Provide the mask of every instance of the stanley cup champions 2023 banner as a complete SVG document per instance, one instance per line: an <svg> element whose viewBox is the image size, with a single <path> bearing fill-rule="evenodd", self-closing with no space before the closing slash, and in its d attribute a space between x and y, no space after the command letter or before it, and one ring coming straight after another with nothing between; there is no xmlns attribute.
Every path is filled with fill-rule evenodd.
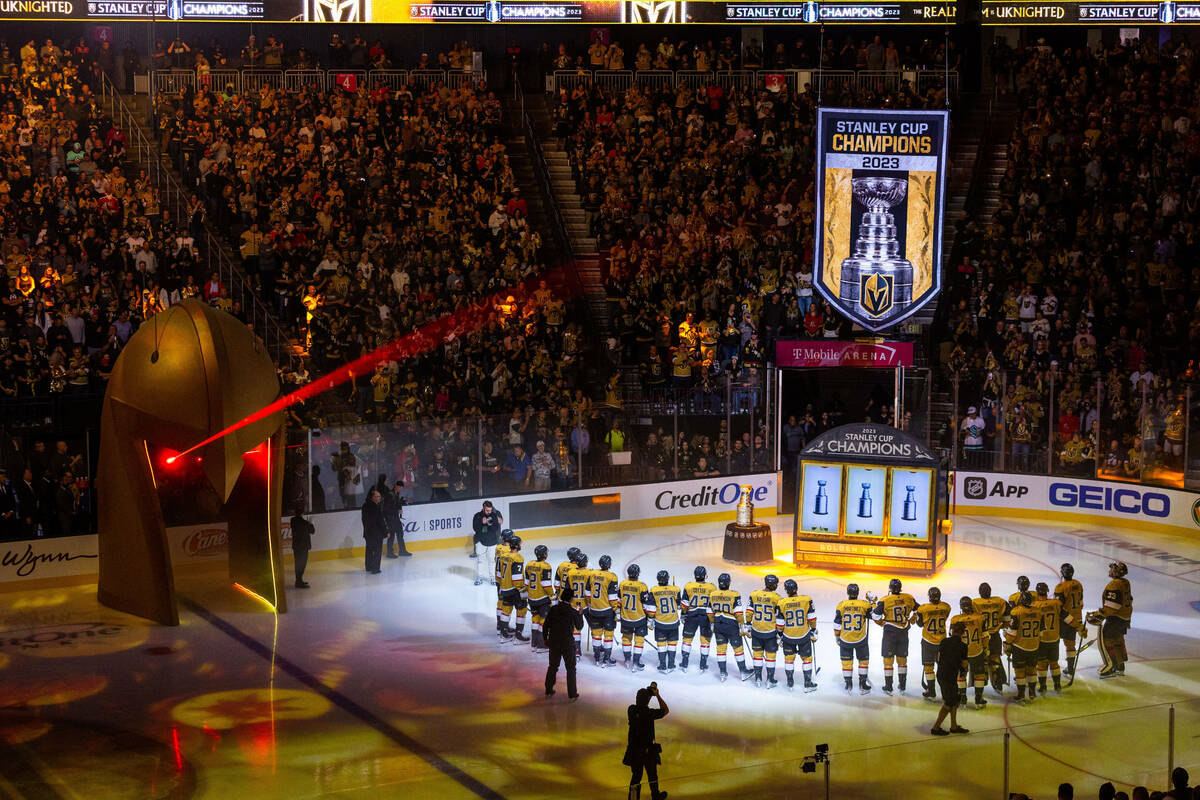
<svg viewBox="0 0 1200 800"><path fill-rule="evenodd" d="M815 281L818 291L844 315L869 331L888 329L917 311L940 291L943 211L947 154L948 111L903 111L836 109L823 108L818 110Z"/></svg>

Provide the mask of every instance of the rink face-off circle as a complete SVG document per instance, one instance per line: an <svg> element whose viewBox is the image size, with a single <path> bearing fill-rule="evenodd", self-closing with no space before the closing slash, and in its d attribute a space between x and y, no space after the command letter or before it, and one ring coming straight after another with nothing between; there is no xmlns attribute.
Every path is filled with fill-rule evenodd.
<svg viewBox="0 0 1200 800"><path fill-rule="evenodd" d="M987 708L962 710L958 719L972 734L934 739L928 732L939 706L921 698L920 632L911 631L907 695L884 696L879 627L869 629L871 694L845 694L831 619L849 581L882 597L892 575L799 570L789 561L791 519L758 514L775 532L775 564L747 567L722 562L723 523L692 524L569 538L522 533L528 560L537 544L547 544L554 567L572 544L588 553L592 566L606 553L619 580L634 561L648 585L664 569L682 589L697 565L707 566L709 581L728 571L744 605L767 573L794 580L814 601L818 617L817 692L786 691L782 649L776 659L777 688L770 691L736 679L718 683L714 641L707 673L698 673L699 637L693 643L689 673L658 674L654 647L644 647L644 673L623 669L618 626L614 668L596 668L585 630L577 701L569 703L561 670L555 697L543 696L545 656L497 639L494 587L473 585L474 563L460 549L422 551L410 559L386 560L382 576L364 575L360 558L310 562L306 577L313 589L289 594L289 613L276 617L208 579L180 579L184 623L178 628L156 627L96 605L93 586L0 594L0 734L18 758L0 769L0 777L20 791L42 786L79 787L82 776L64 743L82 735L106 759L88 761L89 795L187 798L361 796L532 798L624 797L626 710L638 688L656 680L672 712L656 729L663 747L662 784L674 798L821 796L823 774L801 774L798 762L818 744L829 744L833 795L841 798L998 796L1003 779L1005 731L1010 737L1009 789L1043 798L1067 780L1088 797L1107 779L1126 791L1136 784L1166 788L1168 704L1175 704L1176 765L1200 770L1200 538L1168 533L960 514L955 520L947 566L931 579L900 577L919 604L933 585L954 609L985 580L1001 598L1013 593L1018 574L1054 585L1062 562L1073 563L1087 610L1099 607L1110 561L1128 563L1134 606L1126 677L1101 682L1097 647L1084 652L1073 687L1021 706L986 689Z"/></svg>

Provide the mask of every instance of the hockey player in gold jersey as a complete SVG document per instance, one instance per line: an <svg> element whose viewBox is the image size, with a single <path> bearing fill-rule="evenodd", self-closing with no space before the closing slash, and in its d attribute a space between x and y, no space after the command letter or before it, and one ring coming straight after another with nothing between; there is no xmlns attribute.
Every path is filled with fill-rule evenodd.
<svg viewBox="0 0 1200 800"><path fill-rule="evenodd" d="M884 678L883 693L890 695L893 690L893 661L896 664L899 690L902 695L906 689L907 661L909 646L910 617L917 606L915 599L909 594L902 592L901 580L893 578L889 583L889 593L877 602L874 616L876 621L883 625L881 650L884 666Z"/></svg>
<svg viewBox="0 0 1200 800"><path fill-rule="evenodd" d="M657 585L649 589L652 602L646 607L654 629L655 646L658 652L659 672L664 674L674 670L679 638L680 614L680 589L671 583L669 573L665 570L660 570L656 575Z"/></svg>
<svg viewBox="0 0 1200 800"><path fill-rule="evenodd" d="M987 638L987 663L993 689L1001 694L1007 681L1002 662L1003 652L1001 631L1004 626L1008 606L1003 598L993 596L990 584L984 582L979 585L979 597L973 599L972 604L974 612L982 615L984 619L984 633Z"/></svg>
<svg viewBox="0 0 1200 800"><path fill-rule="evenodd" d="M983 708L987 703L983 696L984 688L987 682L987 635L985 631L983 614L976 612L971 598L963 595L959 602L960 613L949 619L951 629L961 623L967 647L967 660L974 689L975 704L976 708ZM965 672L960 677L958 683L960 694L960 705L965 705L967 696L966 687L967 681Z"/></svg>
<svg viewBox="0 0 1200 800"><path fill-rule="evenodd" d="M1067 666L1066 672L1069 678L1073 677L1076 668L1077 648L1077 639L1086 639L1087 633L1083 610L1084 598L1082 583L1074 579L1074 567L1069 563L1063 563L1060 568L1061 581L1054 589L1054 596L1061 601L1064 611L1075 623L1061 626L1061 640L1065 649Z"/></svg>
<svg viewBox="0 0 1200 800"><path fill-rule="evenodd" d="M766 669L766 685L769 690L776 687L778 683L775 677L776 654L778 649L779 635L783 623L779 610L780 598L776 591L779 583L777 576L771 574L764 577L764 588L750 593L748 606L753 667L756 686L763 686L764 658Z"/></svg>
<svg viewBox="0 0 1200 800"><path fill-rule="evenodd" d="M531 618L531 643L534 650L546 649L543 632L543 623L549 610L554 594L554 582L550 564L546 561L549 552L547 546L539 545L534 550L535 560L525 565L524 569L526 586Z"/></svg>
<svg viewBox="0 0 1200 800"><path fill-rule="evenodd" d="M683 613L682 646L680 665L681 671L687 672L693 637L698 629L701 639L701 654L699 668L701 672L706 671L712 632L711 598L718 588L706 580L707 572L705 567L697 566L694 571L694 580L684 585L681 601L681 609Z"/></svg>
<svg viewBox="0 0 1200 800"><path fill-rule="evenodd" d="M616 628L616 615L619 604L617 576L611 571L611 557L603 554L598 560L598 569L592 570L589 575L588 606L586 612L596 664L603 667L615 666L616 662L612 655L613 642Z"/></svg>
<svg viewBox="0 0 1200 800"><path fill-rule="evenodd" d="M1098 676L1105 679L1124 675L1124 665L1128 658L1124 638L1130 626L1132 611L1132 599L1130 583L1127 579L1128 567L1122 562L1115 562L1109 565L1109 582L1104 590L1101 608L1088 615L1088 622L1099 627L1098 642L1104 664Z"/></svg>
<svg viewBox="0 0 1200 800"><path fill-rule="evenodd" d="M1060 599L1049 596L1049 586L1042 581L1035 586L1036 594L1032 606L1041 616L1041 631L1037 667L1039 691L1044 695L1047 691L1048 674L1052 679L1055 692L1061 692L1061 672L1059 662L1059 645L1061 628L1071 625L1071 618L1064 610Z"/></svg>
<svg viewBox="0 0 1200 800"><path fill-rule="evenodd" d="M1020 597L1022 593L1031 591L1030 579L1026 575L1022 575L1017 578L1016 584L1017 586L1017 591L1011 594L1008 599L1008 612L1010 613L1019 603Z"/></svg>
<svg viewBox="0 0 1200 800"><path fill-rule="evenodd" d="M797 581L789 579L784 584L786 596L779 601L779 611L781 622L781 641L784 653L787 684L789 690L794 689L794 664L797 653L801 656L803 675L803 687L805 692L815 691L817 686L813 679L813 647L818 635L816 625L817 617L811 596L799 595Z"/></svg>
<svg viewBox="0 0 1200 800"><path fill-rule="evenodd" d="M640 565L632 564L627 567L627 579L619 584L618 590L622 648L625 666L632 671L641 671L645 668L642 662L642 655L648 627L649 614L653 613L653 600L645 583L640 581Z"/></svg>
<svg viewBox="0 0 1200 800"><path fill-rule="evenodd" d="M553 599L555 604L558 602L563 590L569 586L567 576L576 566L576 561L581 551L576 547L570 547L567 552L566 559L557 566L554 571L554 588Z"/></svg>
<svg viewBox="0 0 1200 800"><path fill-rule="evenodd" d="M584 620L584 612L587 607L591 573L588 567L588 557L585 553L577 552L575 560L575 567L567 572L567 585L572 591L571 607L577 612L576 617L575 643L577 660L581 657L581 647L582 631Z"/></svg>
<svg viewBox="0 0 1200 800"><path fill-rule="evenodd" d="M858 660L859 689L861 694L869 694L871 687L868 679L869 665L869 649L868 632L875 606L874 597L864 600L859 600L859 585L852 583L847 585L847 599L840 602L835 609L834 622L834 634L839 645L843 679L847 693L852 692L854 660Z"/></svg>
<svg viewBox="0 0 1200 800"><path fill-rule="evenodd" d="M508 551L497 558L495 578L498 586L499 596L497 607L498 632L502 639L514 638L522 642L530 641L523 632L527 607L527 592L524 570L524 559L521 553L521 538L512 535L508 543ZM509 631L508 626L514 607L516 611L515 633Z"/></svg>
<svg viewBox="0 0 1200 800"><path fill-rule="evenodd" d="M1041 614L1033 608L1033 595L1028 591L1019 593L1017 605L1010 612L1009 631L1006 635L1011 651L1014 680L1017 686L1017 702L1026 703L1026 691L1030 701L1036 697L1036 677L1037 659L1041 641L1042 621Z"/></svg>
<svg viewBox="0 0 1200 800"><path fill-rule="evenodd" d="M712 594L710 611L713 621L713 630L716 638L719 673L719 678L723 683L727 678L726 652L729 644L733 645L735 658L742 681L749 679L754 673L745 665L742 637L742 629L744 622L744 614L739 593L731 589L731 576L727 573L722 573L718 578L718 590Z"/></svg>
<svg viewBox="0 0 1200 800"><path fill-rule="evenodd" d="M937 684L935 670L939 646L946 634L946 624L951 612L950 605L942 601L940 589L932 586L928 591L928 603L918 606L913 615L913 622L922 629L922 644L921 642L924 691L923 696L932 700L937 698Z"/></svg>

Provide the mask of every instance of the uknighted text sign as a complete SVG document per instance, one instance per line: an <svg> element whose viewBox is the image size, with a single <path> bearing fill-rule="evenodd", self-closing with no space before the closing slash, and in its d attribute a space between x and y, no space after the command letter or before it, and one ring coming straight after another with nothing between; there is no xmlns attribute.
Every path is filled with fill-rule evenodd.
<svg viewBox="0 0 1200 800"><path fill-rule="evenodd" d="M820 294L845 316L870 331L886 330L913 314L937 294L941 287L942 230L947 152L948 112L833 109L823 108L818 111L816 222L814 279Z"/></svg>

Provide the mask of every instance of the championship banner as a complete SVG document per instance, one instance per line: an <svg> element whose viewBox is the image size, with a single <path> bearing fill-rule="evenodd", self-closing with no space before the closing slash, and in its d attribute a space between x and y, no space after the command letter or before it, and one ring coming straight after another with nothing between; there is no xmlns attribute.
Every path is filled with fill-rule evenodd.
<svg viewBox="0 0 1200 800"><path fill-rule="evenodd" d="M949 112L836 109L818 109L816 221L814 281L820 294L845 316L867 330L878 331L889 328L915 313L940 291L942 239Z"/></svg>

